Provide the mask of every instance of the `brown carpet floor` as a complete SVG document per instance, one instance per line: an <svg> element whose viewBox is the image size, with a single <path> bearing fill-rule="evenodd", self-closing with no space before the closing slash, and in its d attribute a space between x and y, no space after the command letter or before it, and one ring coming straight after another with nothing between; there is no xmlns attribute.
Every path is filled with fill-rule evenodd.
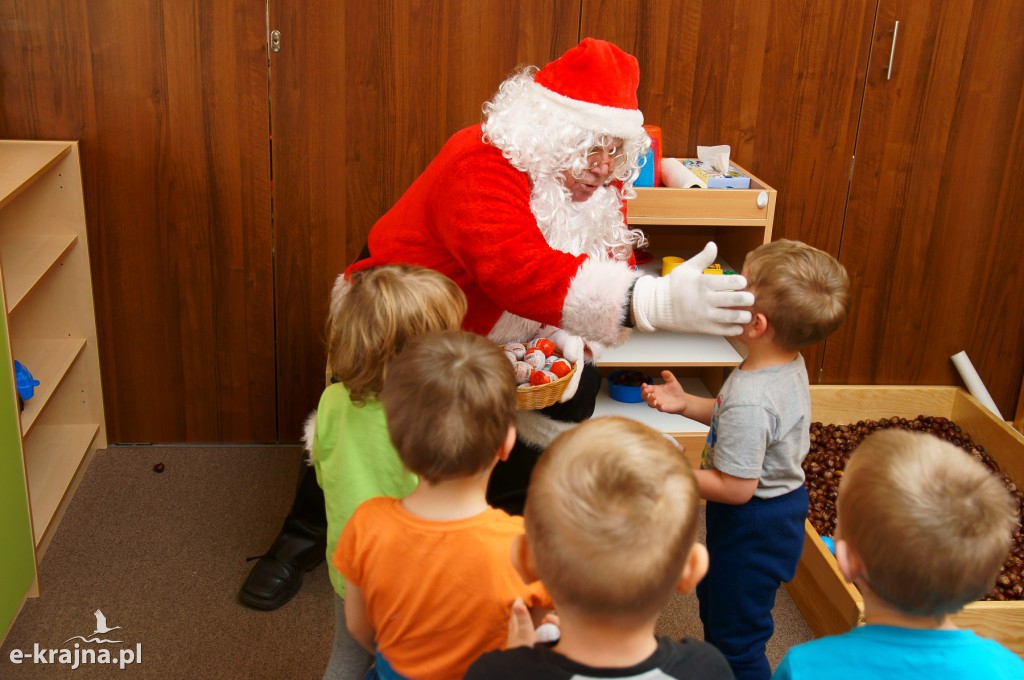
<svg viewBox="0 0 1024 680"><path fill-rule="evenodd" d="M97 452L40 566L40 597L28 600L0 650L0 678L160 678L319 679L327 663L333 634L333 595L324 564L310 572L298 597L273 612L256 612L237 603L237 592L251 566L244 558L262 553L274 539L292 502L302 454L298 447L223 446L209 447L125 446ZM142 663L124 667L85 664L74 670L67 666L33 663L29 657L19 665L11 663L10 652L17 648L30 655L35 645L47 649L73 648L77 636L90 637L96 626L95 610L102 610L108 626L121 626L101 637L122 642L104 646L113 650L142 648ZM773 666L791 645L811 639L810 631L785 590L780 589L775 610L776 632L768 647ZM659 633L702 637L694 596L677 596L669 603L659 622ZM153 471L156 462L165 464L162 474Z"/></svg>

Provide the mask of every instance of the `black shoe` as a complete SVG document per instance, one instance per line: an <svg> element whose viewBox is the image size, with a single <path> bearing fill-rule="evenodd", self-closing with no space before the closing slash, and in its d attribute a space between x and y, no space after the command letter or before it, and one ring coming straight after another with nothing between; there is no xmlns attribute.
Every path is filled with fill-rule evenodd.
<svg viewBox="0 0 1024 680"><path fill-rule="evenodd" d="M281 607L296 595L301 587L304 573L313 569L325 560L326 544L326 527L311 526L291 518L286 521L281 533L269 551L261 556L249 558L257 561L239 592L239 600L247 606L261 610L271 610Z"/></svg>

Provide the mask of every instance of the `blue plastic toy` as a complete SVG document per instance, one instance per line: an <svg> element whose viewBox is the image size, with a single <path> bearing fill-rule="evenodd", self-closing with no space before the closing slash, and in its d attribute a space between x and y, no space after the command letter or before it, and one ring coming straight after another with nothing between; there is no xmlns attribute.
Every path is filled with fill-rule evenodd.
<svg viewBox="0 0 1024 680"><path fill-rule="evenodd" d="M834 541L831 537L823 536L821 540L832 554L835 555L835 548Z"/></svg>
<svg viewBox="0 0 1024 680"><path fill-rule="evenodd" d="M27 368L15 359L14 363L17 394L24 400L31 399L34 395L34 387L40 385L39 381L34 379L32 375Z"/></svg>

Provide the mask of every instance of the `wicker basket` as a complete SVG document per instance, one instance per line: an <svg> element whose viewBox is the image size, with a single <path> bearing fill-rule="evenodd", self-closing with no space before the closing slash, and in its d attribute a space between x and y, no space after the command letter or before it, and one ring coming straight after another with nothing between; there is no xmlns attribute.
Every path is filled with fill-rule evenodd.
<svg viewBox="0 0 1024 680"><path fill-rule="evenodd" d="M567 387L579 368L578 361L569 373L555 381L544 385L534 386L520 386L517 390L517 410L538 410L552 405L558 402Z"/></svg>

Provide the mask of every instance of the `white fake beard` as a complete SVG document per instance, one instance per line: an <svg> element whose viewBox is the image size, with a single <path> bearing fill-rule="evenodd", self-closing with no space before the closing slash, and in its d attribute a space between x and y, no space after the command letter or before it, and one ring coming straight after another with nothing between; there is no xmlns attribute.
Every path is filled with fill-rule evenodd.
<svg viewBox="0 0 1024 680"><path fill-rule="evenodd" d="M628 259L629 253L628 232L621 213L621 205L616 189L609 185L600 187L585 201L573 202L569 193L557 178L536 181L531 198L531 210L537 218L539 227L552 248L575 255L585 254L596 259Z"/></svg>
<svg viewBox="0 0 1024 680"><path fill-rule="evenodd" d="M627 240L629 235L624 222L616 189L611 186L600 187L585 201L573 202L569 193L557 179L535 180L531 201L531 209L546 240L552 248L574 255L584 254L598 260L628 259L631 249ZM488 336L499 344L514 341L523 341L534 337L542 325L538 322L515 315L505 311Z"/></svg>

